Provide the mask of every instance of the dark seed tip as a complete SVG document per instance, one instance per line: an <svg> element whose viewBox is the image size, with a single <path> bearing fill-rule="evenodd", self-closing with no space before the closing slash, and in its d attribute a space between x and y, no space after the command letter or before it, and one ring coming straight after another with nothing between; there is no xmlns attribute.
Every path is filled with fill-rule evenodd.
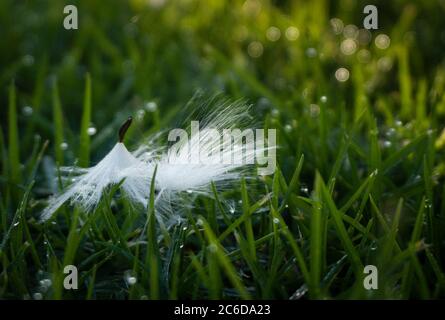
<svg viewBox="0 0 445 320"><path fill-rule="evenodd" d="M119 142L123 142L124 138L125 135L132 122L132 117L130 116L123 124L120 128L119 131Z"/></svg>

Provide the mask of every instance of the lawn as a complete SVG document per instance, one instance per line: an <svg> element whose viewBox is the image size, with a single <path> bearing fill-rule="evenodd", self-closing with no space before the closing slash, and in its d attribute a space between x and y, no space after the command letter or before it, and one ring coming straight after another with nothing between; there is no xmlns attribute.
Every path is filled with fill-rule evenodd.
<svg viewBox="0 0 445 320"><path fill-rule="evenodd" d="M0 11L0 299L414 299L445 299L445 60L445 3L441 1L371 1L378 7L378 30L363 29L364 9L369 1L305 1L237 0L229 1L117 0L29 1L1 0ZM48 222L38 221L51 196L68 187L59 168L69 166L89 167L99 162L117 142L119 126L131 115L134 121L124 140L131 151L148 138L182 120L185 110L198 108L191 99L198 93L207 98L219 94L230 100L249 103L251 115L263 129L277 129L277 168L271 176L238 179L222 190L209 184L210 196L193 194L171 209L183 219L166 227L156 217L153 189L148 208L132 205L115 186L111 187L94 210L87 212L78 206L64 205ZM64 29L64 6L70 4L78 7L78 30ZM70 291L64 287L65 267L72 264L78 269L78 288ZM378 273L378 288L366 289L365 266L374 265Z"/></svg>

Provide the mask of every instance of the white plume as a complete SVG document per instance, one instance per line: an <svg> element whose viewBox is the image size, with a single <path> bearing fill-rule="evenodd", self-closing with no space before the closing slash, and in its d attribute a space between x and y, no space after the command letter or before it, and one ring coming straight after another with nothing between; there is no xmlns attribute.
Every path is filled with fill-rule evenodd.
<svg viewBox="0 0 445 320"><path fill-rule="evenodd" d="M77 174L75 182L61 194L51 200L48 206L41 215L41 220L47 220L64 203L69 200L73 204L77 205L86 211L91 211L99 202L104 191L111 185L116 184L124 179L121 187L125 194L131 202L146 206L150 195L150 184L156 167L155 187L157 194L155 201L155 208L159 218L177 221L178 216L177 211L172 208L176 203L179 207L184 205L183 200L193 194L202 194L210 196L212 182L220 189L232 185L238 181L242 174L247 172L252 167L256 156L275 151L274 146L256 145L254 139L247 139L242 129L253 123L248 113L248 106L240 102L233 102L217 100L219 105L201 119L199 126L199 135L187 134L185 130L178 132L183 135L187 135L187 140L178 142L167 148L152 148L152 144L142 144L135 152L131 153L127 150L123 143L119 142L96 166L87 169L69 168L63 171L71 171ZM121 140L122 140L130 120L123 125ZM228 134L221 134L220 139L216 138L216 132ZM193 124L188 128L193 132Z"/></svg>

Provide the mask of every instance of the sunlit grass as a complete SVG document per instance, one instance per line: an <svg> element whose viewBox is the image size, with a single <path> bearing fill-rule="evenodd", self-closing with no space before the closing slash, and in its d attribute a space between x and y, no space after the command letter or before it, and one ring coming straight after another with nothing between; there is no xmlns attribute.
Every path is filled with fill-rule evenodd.
<svg viewBox="0 0 445 320"><path fill-rule="evenodd" d="M9 0L0 3L0 18L5 31L0 42L1 129L0 136L0 298L48 299L125 299L312 298L316 299L441 298L445 297L444 250L445 211L444 162L445 75L440 38L443 10L439 4L387 4L380 6L381 29L372 32L369 42L361 29L362 9L360 1L341 6L319 0L300 4L292 0L278 6L266 1L197 2L167 3L158 8L141 1L120 2L79 1L79 31L69 31L62 29L63 3L48 7L38 1L20 2ZM213 186L213 198L196 197L193 208L185 208L184 222L168 230L154 218L153 191L148 211L132 206L112 188L96 210L89 214L65 205L53 220L41 225L36 221L49 196L65 186L58 173L59 166L75 164L86 167L95 163L116 143L118 126L131 114L136 120L126 139L129 147L149 135L174 124L179 113L198 88L211 94L222 91L232 98L246 98L252 105L252 113L265 128L276 128L280 147L277 152L278 168L273 175L253 181L239 181L232 190L220 192ZM79 290L70 291L63 289L63 268L70 263L79 268ZM379 272L379 290L363 289L364 265L377 265ZM352 38L357 47L352 54L341 53L341 43ZM382 49L374 44L378 34L388 35L391 45ZM341 68L347 69L349 78L337 72ZM417 22L427 16L429 24ZM148 232L141 238L146 223Z"/></svg>

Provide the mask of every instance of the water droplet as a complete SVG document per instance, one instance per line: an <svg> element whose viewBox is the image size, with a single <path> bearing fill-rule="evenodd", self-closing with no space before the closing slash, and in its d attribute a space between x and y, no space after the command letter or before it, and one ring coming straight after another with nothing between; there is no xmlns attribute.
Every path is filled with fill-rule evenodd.
<svg viewBox="0 0 445 320"><path fill-rule="evenodd" d="M361 29L358 31L358 35L357 38L358 42L362 45L366 45L371 41L372 37L372 35L370 31L366 29Z"/></svg>
<svg viewBox="0 0 445 320"><path fill-rule="evenodd" d="M375 44L377 48L382 49L387 49L390 45L390 37L385 34L379 34L375 39Z"/></svg>
<svg viewBox="0 0 445 320"><path fill-rule="evenodd" d="M315 48L311 47L307 49L306 52L307 57L312 58L316 57L317 55L317 50Z"/></svg>
<svg viewBox="0 0 445 320"><path fill-rule="evenodd" d="M344 24L342 20L337 18L332 18L330 21L332 29L335 34L341 34L343 32Z"/></svg>
<svg viewBox="0 0 445 320"><path fill-rule="evenodd" d="M200 217L197 221L197 225L200 226L202 226L204 223L202 219Z"/></svg>
<svg viewBox="0 0 445 320"><path fill-rule="evenodd" d="M41 285L47 288L49 288L52 284L52 283L51 279L47 278L43 279L40 282Z"/></svg>
<svg viewBox="0 0 445 320"><path fill-rule="evenodd" d="M189 189L186 191L188 194L192 194L193 192L193 190Z"/></svg>
<svg viewBox="0 0 445 320"><path fill-rule="evenodd" d="M372 177L376 176L378 173L378 169L376 169L369 175Z"/></svg>
<svg viewBox="0 0 445 320"><path fill-rule="evenodd" d="M266 34L267 39L274 42L279 40L281 36L281 32L280 29L274 26L272 26L267 29Z"/></svg>
<svg viewBox="0 0 445 320"><path fill-rule="evenodd" d="M150 101L152 102L147 102L145 105L145 109L149 112L155 112L157 109L158 108L156 102L154 102Z"/></svg>
<svg viewBox="0 0 445 320"><path fill-rule="evenodd" d="M311 117L315 117L314 118L319 116L320 112L320 107L316 104L310 104L310 113Z"/></svg>
<svg viewBox="0 0 445 320"><path fill-rule="evenodd" d="M287 28L285 34L286 38L290 41L294 41L297 40L300 34L300 33L299 29L293 26L291 26Z"/></svg>
<svg viewBox="0 0 445 320"><path fill-rule="evenodd" d="M184 244L182 244L178 247L181 249L184 248Z"/></svg>
<svg viewBox="0 0 445 320"><path fill-rule="evenodd" d="M355 53L357 49L357 44L355 40L351 39L348 38L348 39L343 40L340 46L340 49L343 54L347 55L351 55Z"/></svg>
<svg viewBox="0 0 445 320"><path fill-rule="evenodd" d="M304 284L296 291L295 292L290 298L290 300L296 300L300 299L308 292L308 288L307 285Z"/></svg>
<svg viewBox="0 0 445 320"><path fill-rule="evenodd" d="M67 150L68 146L69 145L65 142L62 142L60 145L60 149L63 150Z"/></svg>
<svg viewBox="0 0 445 320"><path fill-rule="evenodd" d="M17 227L20 223L20 221L18 221L14 223L13 226L13 227Z"/></svg>
<svg viewBox="0 0 445 320"><path fill-rule="evenodd" d="M126 270L124 274L124 278L127 284L131 286L137 283L137 279L135 275L134 275L132 270Z"/></svg>
<svg viewBox="0 0 445 320"><path fill-rule="evenodd" d="M94 127L89 127L87 130L88 135L91 136L95 135L97 131L98 130Z"/></svg>
<svg viewBox="0 0 445 320"><path fill-rule="evenodd" d="M28 54L26 55L22 58L23 65L24 64L26 66L31 66L33 65L35 60L34 57L34 56Z"/></svg>
<svg viewBox="0 0 445 320"><path fill-rule="evenodd" d="M309 191L308 187L304 185L303 185L300 187L300 191L307 194Z"/></svg>
<svg viewBox="0 0 445 320"><path fill-rule="evenodd" d="M386 133L387 136L389 137L394 136L394 135L396 132L395 128L389 128Z"/></svg>
<svg viewBox="0 0 445 320"><path fill-rule="evenodd" d="M286 124L284 128L286 132L291 132L292 130L292 126L290 124Z"/></svg>
<svg viewBox="0 0 445 320"><path fill-rule="evenodd" d="M393 65L392 59L389 57L381 57L377 62L377 66L380 71L385 72L390 71Z"/></svg>
<svg viewBox="0 0 445 320"><path fill-rule="evenodd" d="M395 124L397 127L401 127L403 124L404 123L400 120L396 120L395 123Z"/></svg>
<svg viewBox="0 0 445 320"><path fill-rule="evenodd" d="M273 223L275 224L279 224L280 222L281 221L277 218L273 218Z"/></svg>
<svg viewBox="0 0 445 320"><path fill-rule="evenodd" d="M23 115L27 116L31 116L33 113L33 108L30 106L24 106L22 109L22 111Z"/></svg>
<svg viewBox="0 0 445 320"><path fill-rule="evenodd" d="M357 56L357 60L361 63L369 63L371 60L371 54L369 50L365 49L362 49L358 51Z"/></svg>
<svg viewBox="0 0 445 320"><path fill-rule="evenodd" d="M37 292L33 294L33 299L36 300L42 300L43 296L42 294L43 293Z"/></svg>
<svg viewBox="0 0 445 320"><path fill-rule="evenodd" d="M181 229L184 231L185 231L189 228L186 226L185 226Z"/></svg>
<svg viewBox="0 0 445 320"><path fill-rule="evenodd" d="M383 146L386 148L388 148L392 146L392 142L388 140L386 140L383 142Z"/></svg>
<svg viewBox="0 0 445 320"><path fill-rule="evenodd" d="M357 26L350 24L351 25L347 25L343 30L343 34L345 38L355 39L358 35L358 30Z"/></svg>
<svg viewBox="0 0 445 320"><path fill-rule="evenodd" d="M320 100L322 103L326 103L327 101L327 96L322 96L321 95Z"/></svg>
<svg viewBox="0 0 445 320"><path fill-rule="evenodd" d="M347 81L348 80L350 75L349 70L343 67L339 68L338 68L335 73L335 77L338 81L343 82Z"/></svg>
<svg viewBox="0 0 445 320"><path fill-rule="evenodd" d="M272 108L271 115L275 117L279 115L279 110L275 108L273 110Z"/></svg>
<svg viewBox="0 0 445 320"><path fill-rule="evenodd" d="M141 109L137 111L136 118L139 120L143 120L145 116L145 110Z"/></svg>
<svg viewBox="0 0 445 320"><path fill-rule="evenodd" d="M253 57L251 58L256 58L260 57L263 53L263 46L261 42L257 41L254 41L249 44L247 49L249 56Z"/></svg>
<svg viewBox="0 0 445 320"><path fill-rule="evenodd" d="M213 253L215 253L218 249L217 245L213 243L208 246L208 250Z"/></svg>

